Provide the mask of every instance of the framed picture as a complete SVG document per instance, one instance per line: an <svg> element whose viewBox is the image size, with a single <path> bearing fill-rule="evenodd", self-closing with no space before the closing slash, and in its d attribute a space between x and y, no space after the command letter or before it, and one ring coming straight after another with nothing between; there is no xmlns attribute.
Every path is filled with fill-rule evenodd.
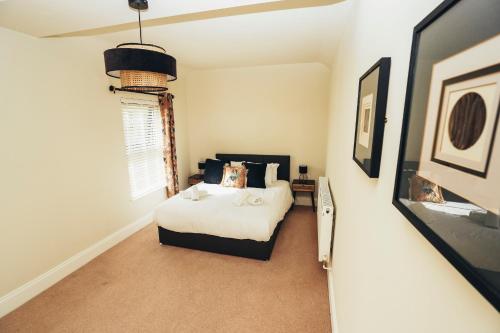
<svg viewBox="0 0 500 333"><path fill-rule="evenodd" d="M356 125L353 153L353 159L370 178L378 178L379 172L385 121L385 117L391 61L390 58L382 58L377 62L359 79Z"/></svg>
<svg viewBox="0 0 500 333"><path fill-rule="evenodd" d="M473 1L457 0L446 0L416 26L414 30L398 164L393 199L393 203L401 212L498 311L500 311L500 184L500 142L498 126L500 110L500 25L498 19L500 11L500 2L496 0Z"/></svg>

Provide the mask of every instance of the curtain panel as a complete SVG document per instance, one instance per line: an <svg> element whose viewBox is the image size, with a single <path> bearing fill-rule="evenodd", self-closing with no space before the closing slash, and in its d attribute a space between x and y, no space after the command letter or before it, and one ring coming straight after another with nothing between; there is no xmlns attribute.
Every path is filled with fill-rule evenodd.
<svg viewBox="0 0 500 333"><path fill-rule="evenodd" d="M179 186L178 173L176 149L175 136L175 125L173 105L173 95L168 94L159 98L160 109L161 113L163 127L164 141L164 157L167 181L166 193L168 198L179 192Z"/></svg>

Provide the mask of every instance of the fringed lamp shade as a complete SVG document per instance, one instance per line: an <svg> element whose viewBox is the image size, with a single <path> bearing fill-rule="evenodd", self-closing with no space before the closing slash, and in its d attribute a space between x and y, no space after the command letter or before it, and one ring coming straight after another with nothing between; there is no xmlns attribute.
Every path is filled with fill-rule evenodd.
<svg viewBox="0 0 500 333"><path fill-rule="evenodd" d="M166 53L164 49L158 46L150 44L128 43L117 45L117 48L106 50L104 53L106 73L111 77L120 78L121 82L121 89L126 90L144 92L163 92L167 90L167 82L177 79L176 64L176 59Z"/></svg>

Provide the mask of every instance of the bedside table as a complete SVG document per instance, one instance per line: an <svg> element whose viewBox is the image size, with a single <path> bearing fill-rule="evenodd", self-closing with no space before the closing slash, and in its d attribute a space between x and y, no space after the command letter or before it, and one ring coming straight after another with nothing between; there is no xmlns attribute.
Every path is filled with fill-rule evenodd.
<svg viewBox="0 0 500 333"><path fill-rule="evenodd" d="M292 181L292 186L293 196L295 200L296 194L298 192L309 192L311 197L313 211L315 211L314 192L315 194L315 180L302 180L296 179ZM295 202L294 200L294 204L295 206Z"/></svg>
<svg viewBox="0 0 500 333"><path fill-rule="evenodd" d="M193 186L191 185L195 185L203 181L204 179L203 175L201 174L196 174L189 177L188 178L188 185Z"/></svg>

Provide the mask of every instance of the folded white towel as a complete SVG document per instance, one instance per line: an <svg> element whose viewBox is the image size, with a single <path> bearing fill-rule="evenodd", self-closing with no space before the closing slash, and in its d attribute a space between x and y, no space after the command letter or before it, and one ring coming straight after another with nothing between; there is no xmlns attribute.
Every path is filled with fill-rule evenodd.
<svg viewBox="0 0 500 333"><path fill-rule="evenodd" d="M235 197L233 200L233 204L236 206L240 206L244 205L247 199L250 194L245 190L240 190L242 191L238 191L235 195Z"/></svg>
<svg viewBox="0 0 500 333"><path fill-rule="evenodd" d="M180 194L181 198L189 200L195 200L195 201L200 199L209 194L208 193L208 192L204 190L200 190L196 189L194 192L192 188L189 189L184 191L181 191Z"/></svg>
<svg viewBox="0 0 500 333"><path fill-rule="evenodd" d="M200 195L197 187L195 186L193 186L191 192L191 199L194 201L198 201L200 199Z"/></svg>
<svg viewBox="0 0 500 333"><path fill-rule="evenodd" d="M248 195L247 201L249 204L255 206L264 204L263 203L263 198L260 196L250 195L249 197Z"/></svg>

